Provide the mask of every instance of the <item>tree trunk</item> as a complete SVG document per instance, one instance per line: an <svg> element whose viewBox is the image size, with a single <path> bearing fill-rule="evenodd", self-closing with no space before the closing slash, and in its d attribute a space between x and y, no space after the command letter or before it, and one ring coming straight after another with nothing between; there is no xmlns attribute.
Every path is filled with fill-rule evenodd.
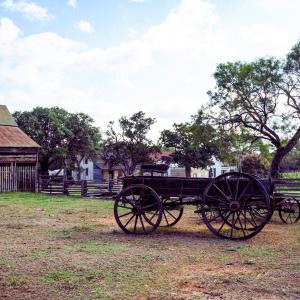
<svg viewBox="0 0 300 300"><path fill-rule="evenodd" d="M41 175L49 175L48 171L49 169L49 159L43 158L45 159L40 160L40 171Z"/></svg>
<svg viewBox="0 0 300 300"><path fill-rule="evenodd" d="M281 148L277 149L271 163L270 172L270 177L273 178L279 178L279 168L282 161L285 155L283 149L285 148Z"/></svg>
<svg viewBox="0 0 300 300"><path fill-rule="evenodd" d="M185 166L185 169L186 177L191 177L191 167L189 166Z"/></svg>
<svg viewBox="0 0 300 300"><path fill-rule="evenodd" d="M273 158L270 169L270 177L273 178L278 178L279 176L279 170L280 164L285 156L295 147L298 142L300 138L300 126L294 135L289 141L285 147L283 147L277 148L277 149Z"/></svg>

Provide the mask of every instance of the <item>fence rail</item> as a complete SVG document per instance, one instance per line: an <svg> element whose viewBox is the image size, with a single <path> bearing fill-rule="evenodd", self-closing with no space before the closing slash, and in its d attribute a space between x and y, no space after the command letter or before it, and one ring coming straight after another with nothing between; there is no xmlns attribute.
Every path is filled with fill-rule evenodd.
<svg viewBox="0 0 300 300"><path fill-rule="evenodd" d="M121 190L122 186L122 181L118 180L98 181L99 182L83 180L79 181L75 181L72 179L68 179L62 176L40 176L39 181L39 191L42 193L52 195L65 195L87 197L111 197L117 194Z"/></svg>

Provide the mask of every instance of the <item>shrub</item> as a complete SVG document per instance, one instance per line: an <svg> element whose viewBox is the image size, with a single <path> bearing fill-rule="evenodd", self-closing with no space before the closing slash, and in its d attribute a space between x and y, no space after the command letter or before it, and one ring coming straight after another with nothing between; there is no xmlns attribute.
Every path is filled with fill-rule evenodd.
<svg viewBox="0 0 300 300"><path fill-rule="evenodd" d="M242 172L261 177L266 177L268 174L268 166L267 162L262 159L259 155L255 153L251 153L251 154L244 155L241 160L241 168Z"/></svg>

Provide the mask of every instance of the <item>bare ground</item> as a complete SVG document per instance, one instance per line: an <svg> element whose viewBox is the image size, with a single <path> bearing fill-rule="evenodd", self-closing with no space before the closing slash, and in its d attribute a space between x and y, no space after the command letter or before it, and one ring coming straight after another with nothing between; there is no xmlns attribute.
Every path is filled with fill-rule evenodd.
<svg viewBox="0 0 300 300"><path fill-rule="evenodd" d="M37 194L0 194L0 299L229 299L300 299L300 225L285 225L275 216L259 235L248 241L238 242L216 239L201 222L199 216L193 213L193 207L187 207L182 220L172 228L163 228L153 235L147 236L129 236L121 232L113 218L113 202L105 200L91 200L67 197L48 197Z"/></svg>

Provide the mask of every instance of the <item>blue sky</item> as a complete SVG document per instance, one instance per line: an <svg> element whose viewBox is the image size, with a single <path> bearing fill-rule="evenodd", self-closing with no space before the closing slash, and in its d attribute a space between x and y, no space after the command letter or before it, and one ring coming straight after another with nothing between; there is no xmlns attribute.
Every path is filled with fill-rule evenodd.
<svg viewBox="0 0 300 300"><path fill-rule="evenodd" d="M45 106L60 106L70 111L82 111L91 115L97 125L104 129L108 121L142 110L158 119L151 136L156 138L160 130L169 127L175 122L187 121L207 100L206 92L214 86L212 75L218 63L227 61L244 60L251 60L264 55L284 56L300 37L300 0L121 0L0 0L0 104L7 104L10 110L28 110L38 105Z"/></svg>

